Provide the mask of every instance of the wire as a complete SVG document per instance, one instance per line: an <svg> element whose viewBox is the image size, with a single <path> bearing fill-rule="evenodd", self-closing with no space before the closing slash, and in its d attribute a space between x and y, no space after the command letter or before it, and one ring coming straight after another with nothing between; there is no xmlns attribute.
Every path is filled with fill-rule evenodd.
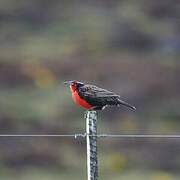
<svg viewBox="0 0 180 180"><path fill-rule="evenodd" d="M0 137L75 137L75 134L0 134Z"/></svg>
<svg viewBox="0 0 180 180"><path fill-rule="evenodd" d="M169 138L180 138L180 135L168 135L152 134L104 134L90 135L86 133L82 133L84 134L0 134L0 137L74 137L75 139L79 137L80 137L84 138L88 136L101 138L105 137L116 138L164 138L162 139Z"/></svg>
<svg viewBox="0 0 180 180"><path fill-rule="evenodd" d="M0 137L74 137L76 139L78 137L86 137L86 133L82 134L0 134Z"/></svg>
<svg viewBox="0 0 180 180"><path fill-rule="evenodd" d="M168 135L152 134L100 134L96 136L99 137L104 137L119 138L180 138L180 135Z"/></svg>

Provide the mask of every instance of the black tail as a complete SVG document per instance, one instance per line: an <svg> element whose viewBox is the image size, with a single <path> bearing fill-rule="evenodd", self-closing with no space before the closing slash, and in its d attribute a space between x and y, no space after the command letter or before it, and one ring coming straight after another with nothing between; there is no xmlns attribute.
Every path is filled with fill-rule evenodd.
<svg viewBox="0 0 180 180"><path fill-rule="evenodd" d="M119 99L118 100L118 105L123 105L133 110L137 110L135 109L137 108L131 105L126 102Z"/></svg>

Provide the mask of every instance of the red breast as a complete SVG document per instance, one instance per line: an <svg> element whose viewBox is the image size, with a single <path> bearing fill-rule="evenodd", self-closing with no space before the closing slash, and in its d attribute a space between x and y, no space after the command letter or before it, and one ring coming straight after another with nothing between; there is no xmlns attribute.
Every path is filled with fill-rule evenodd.
<svg viewBox="0 0 180 180"><path fill-rule="evenodd" d="M72 94L72 98L75 103L79 106L84 107L82 108L88 109L92 108L92 105L88 104L85 100L80 97L77 91L73 85L71 85L70 88Z"/></svg>

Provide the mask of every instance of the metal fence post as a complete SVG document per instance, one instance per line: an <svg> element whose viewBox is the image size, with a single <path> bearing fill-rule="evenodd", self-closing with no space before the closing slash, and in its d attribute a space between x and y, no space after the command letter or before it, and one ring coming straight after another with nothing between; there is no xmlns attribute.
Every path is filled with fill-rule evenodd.
<svg viewBox="0 0 180 180"><path fill-rule="evenodd" d="M86 133L87 151L87 172L88 180L97 180L98 178L98 169L97 152L97 118L97 112L95 111L89 111L87 112L86 121Z"/></svg>

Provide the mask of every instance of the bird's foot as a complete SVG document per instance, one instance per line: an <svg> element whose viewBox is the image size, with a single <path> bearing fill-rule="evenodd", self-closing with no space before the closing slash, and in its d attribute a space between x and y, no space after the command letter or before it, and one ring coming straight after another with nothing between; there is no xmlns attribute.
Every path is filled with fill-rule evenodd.
<svg viewBox="0 0 180 180"><path fill-rule="evenodd" d="M104 105L103 107L101 106L95 106L91 108L90 111L103 110L104 109Z"/></svg>

